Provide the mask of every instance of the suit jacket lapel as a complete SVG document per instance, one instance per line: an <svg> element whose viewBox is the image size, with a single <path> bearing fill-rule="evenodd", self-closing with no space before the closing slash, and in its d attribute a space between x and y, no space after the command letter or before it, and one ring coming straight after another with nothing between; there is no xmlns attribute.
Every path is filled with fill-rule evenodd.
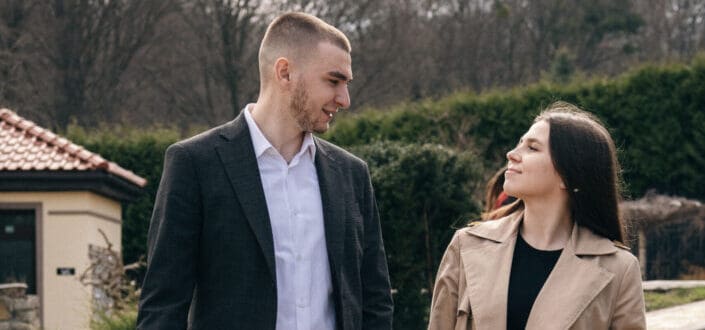
<svg viewBox="0 0 705 330"><path fill-rule="evenodd" d="M461 250L461 257L463 261L467 284L467 290L470 301L471 311L474 325L479 329L506 329L508 287L516 235L521 215L498 220L488 221L481 226L468 228L466 233L487 239L478 246L473 246Z"/></svg>
<svg viewBox="0 0 705 330"><path fill-rule="evenodd" d="M333 280L337 282L340 271L341 262L343 257L343 251L345 232L344 212L346 211L344 196L349 196L353 192L344 190L347 185L341 184L338 181L342 176L339 171L339 166L336 159L332 155L319 140L318 138L314 137L314 141L316 145L315 165L317 173L322 203L327 250L332 273Z"/></svg>
<svg viewBox="0 0 705 330"><path fill-rule="evenodd" d="M272 230L256 157L250 134L244 115L240 115L222 130L221 135L225 140L215 146L217 152L246 217L263 253L272 278L276 279Z"/></svg>
<svg viewBox="0 0 705 330"><path fill-rule="evenodd" d="M526 325L526 329L569 329L589 304L608 284L615 275L599 266L596 258L580 258L579 255L596 255L607 254L616 252L616 248L609 240L597 236L588 229L574 225L570 241L569 241L535 301Z"/></svg>

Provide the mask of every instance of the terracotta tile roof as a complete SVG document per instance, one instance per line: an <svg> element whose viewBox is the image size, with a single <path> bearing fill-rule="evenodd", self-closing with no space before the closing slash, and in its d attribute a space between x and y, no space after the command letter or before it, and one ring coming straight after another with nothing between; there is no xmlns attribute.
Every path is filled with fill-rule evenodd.
<svg viewBox="0 0 705 330"><path fill-rule="evenodd" d="M146 180L132 172L121 167L115 163L108 161L97 154L89 151L78 145L45 129L7 109L0 109L0 171L104 171L122 178L140 187L146 186Z"/></svg>

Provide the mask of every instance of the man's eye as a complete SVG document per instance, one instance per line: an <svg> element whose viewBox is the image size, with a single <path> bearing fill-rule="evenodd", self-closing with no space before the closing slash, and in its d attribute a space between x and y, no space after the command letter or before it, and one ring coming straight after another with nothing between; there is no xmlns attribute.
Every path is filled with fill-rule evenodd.
<svg viewBox="0 0 705 330"><path fill-rule="evenodd" d="M333 79L329 79L329 82L334 85L336 85L340 82L337 80Z"/></svg>

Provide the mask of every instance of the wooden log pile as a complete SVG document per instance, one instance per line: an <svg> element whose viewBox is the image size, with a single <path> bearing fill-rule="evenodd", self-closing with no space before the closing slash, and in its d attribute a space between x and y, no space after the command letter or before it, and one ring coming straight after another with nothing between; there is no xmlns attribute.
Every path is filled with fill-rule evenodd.
<svg viewBox="0 0 705 330"><path fill-rule="evenodd" d="M80 276L80 281L85 285L92 286L94 306L94 312L98 314L109 315L113 312L118 311L123 311L133 306L138 299L139 294L134 282L129 280L126 275L126 271L144 266L144 262L140 261L129 265L124 265L121 254L113 249L113 245L108 239L103 231L99 229L100 234L103 236L107 246L103 247L93 245L89 245L89 257L91 264Z"/></svg>

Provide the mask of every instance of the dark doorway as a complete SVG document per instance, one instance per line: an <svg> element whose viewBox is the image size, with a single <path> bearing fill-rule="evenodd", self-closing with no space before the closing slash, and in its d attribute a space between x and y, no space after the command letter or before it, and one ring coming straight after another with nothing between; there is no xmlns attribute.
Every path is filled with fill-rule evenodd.
<svg viewBox="0 0 705 330"><path fill-rule="evenodd" d="M37 294L36 267L36 211L33 209L0 209L0 283L15 282L24 282L28 285L27 294Z"/></svg>

